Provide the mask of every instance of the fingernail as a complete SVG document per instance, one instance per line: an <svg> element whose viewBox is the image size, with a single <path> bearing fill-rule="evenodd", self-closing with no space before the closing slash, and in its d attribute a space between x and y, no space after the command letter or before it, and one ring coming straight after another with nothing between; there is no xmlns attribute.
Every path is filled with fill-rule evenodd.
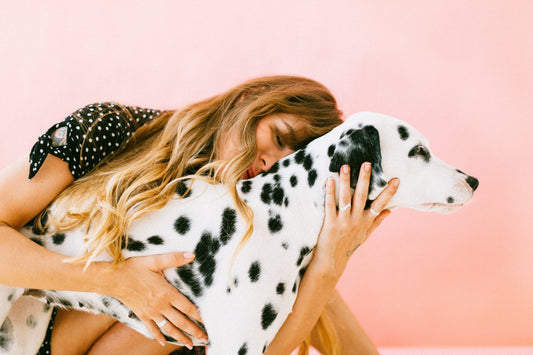
<svg viewBox="0 0 533 355"><path fill-rule="evenodd" d="M207 344L208 343L208 339L206 338L201 338L203 339L199 339L204 343Z"/></svg>
<svg viewBox="0 0 533 355"><path fill-rule="evenodd" d="M369 172L371 168L371 164L367 162L367 163L364 164L364 168L366 172Z"/></svg>
<svg viewBox="0 0 533 355"><path fill-rule="evenodd" d="M396 187L400 186L399 185L399 179L395 179L393 182L393 186Z"/></svg>
<svg viewBox="0 0 533 355"><path fill-rule="evenodd" d="M189 259L194 259L195 255L194 253L190 252L184 252L183 254L184 258Z"/></svg>
<svg viewBox="0 0 533 355"><path fill-rule="evenodd" d="M185 344L186 347L190 350L194 349L193 348L193 346L189 344Z"/></svg>
<svg viewBox="0 0 533 355"><path fill-rule="evenodd" d="M349 165L343 165L342 168L342 172L345 173L349 173Z"/></svg>
<svg viewBox="0 0 533 355"><path fill-rule="evenodd" d="M164 347L166 345L165 342L161 341L159 341L160 345Z"/></svg>

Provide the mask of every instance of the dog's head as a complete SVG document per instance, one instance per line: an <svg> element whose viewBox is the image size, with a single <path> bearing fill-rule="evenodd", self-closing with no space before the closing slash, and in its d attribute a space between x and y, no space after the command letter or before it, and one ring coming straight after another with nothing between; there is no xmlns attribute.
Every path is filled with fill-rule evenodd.
<svg viewBox="0 0 533 355"><path fill-rule="evenodd" d="M450 213L461 207L471 199L479 183L477 179L462 172L438 159L430 150L427 140L415 129L406 123L385 115L374 113L359 113L349 117L344 123L332 131L335 141L328 145L328 156L330 160L329 170L335 174L344 163L351 166L351 187L355 188L361 164L367 161L372 163L372 174L369 192L369 200L375 199L383 189L387 181L393 178L400 178L400 187L386 208L405 207L425 211L433 211L441 213Z"/></svg>

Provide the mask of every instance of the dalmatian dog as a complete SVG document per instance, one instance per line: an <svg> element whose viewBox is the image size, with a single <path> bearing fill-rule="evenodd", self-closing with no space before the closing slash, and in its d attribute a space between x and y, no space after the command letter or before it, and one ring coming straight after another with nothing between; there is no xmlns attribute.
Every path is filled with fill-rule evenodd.
<svg viewBox="0 0 533 355"><path fill-rule="evenodd" d="M418 210L451 213L470 201L478 184L478 180L441 161L430 151L427 140L411 126L397 119L376 113L357 113L325 135L313 141L304 148L279 161L267 172L238 184L239 194L254 211L252 236L238 253L232 265L232 258L245 230L245 220L239 215L224 185L212 185L199 180L178 185L175 199L171 199L165 206L134 221L123 249L124 257L130 257L188 250L196 254L195 262L181 267L164 270L167 280L196 304L200 311L210 340L208 345L209 355L248 354L262 354L291 311L301 279L310 261L324 218L325 181L329 176L338 179L338 172L343 163L351 166L351 185L354 189L361 164L366 161L372 162L372 173L368 200L375 199L389 180L396 177L400 179L400 187L386 208L406 207ZM136 315L116 299L92 293L25 289L0 285L0 352L8 354L35 354L43 337L51 305L110 315L146 336L151 335ZM81 229L58 233L38 231L29 225L21 230L23 234L51 250L70 256L80 255L84 249L84 235ZM101 255L98 260L110 260L109 255ZM32 330L40 335L30 335ZM204 345L196 339L195 344Z"/></svg>

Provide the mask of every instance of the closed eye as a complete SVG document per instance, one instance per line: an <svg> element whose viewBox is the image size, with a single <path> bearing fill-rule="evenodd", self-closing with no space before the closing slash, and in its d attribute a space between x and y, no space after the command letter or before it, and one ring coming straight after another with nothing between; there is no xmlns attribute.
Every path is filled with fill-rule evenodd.
<svg viewBox="0 0 533 355"><path fill-rule="evenodd" d="M279 135L276 135L276 140L279 147L283 147L283 144L281 139Z"/></svg>
<svg viewBox="0 0 533 355"><path fill-rule="evenodd" d="M429 162L431 157L431 155L428 149L422 145L418 145L414 147L409 151L408 155L410 158L414 157L418 157L423 158L425 162Z"/></svg>

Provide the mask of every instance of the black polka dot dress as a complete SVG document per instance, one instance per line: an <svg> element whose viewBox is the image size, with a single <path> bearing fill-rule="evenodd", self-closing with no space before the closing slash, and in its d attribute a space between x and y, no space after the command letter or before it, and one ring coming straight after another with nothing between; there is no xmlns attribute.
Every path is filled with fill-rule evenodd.
<svg viewBox="0 0 533 355"><path fill-rule="evenodd" d="M90 171L104 159L115 152L127 142L136 129L160 114L162 111L135 107L131 107L113 103L97 103L82 108L70 115L63 121L52 126L45 134L41 135L33 147L30 154L30 165L29 179L33 178L39 170L48 154L56 156L68 163L71 172L75 179L82 177Z"/></svg>

